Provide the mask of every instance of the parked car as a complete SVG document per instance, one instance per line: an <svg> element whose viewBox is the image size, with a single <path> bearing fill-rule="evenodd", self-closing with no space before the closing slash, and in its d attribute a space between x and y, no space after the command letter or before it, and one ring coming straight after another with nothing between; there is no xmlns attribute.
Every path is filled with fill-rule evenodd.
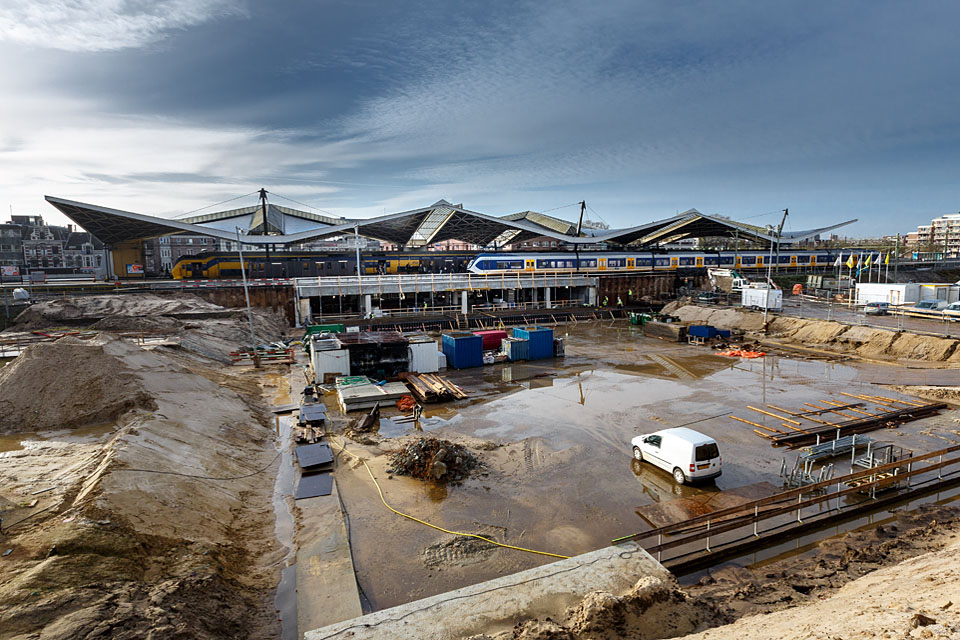
<svg viewBox="0 0 960 640"><path fill-rule="evenodd" d="M951 321L960 321L960 302L953 302L943 309L943 315Z"/></svg>
<svg viewBox="0 0 960 640"><path fill-rule="evenodd" d="M636 460L647 462L672 474L674 479L679 484L712 479L721 476L721 457L717 443L713 438L688 428L678 427L638 436L632 439L633 455Z"/></svg>
<svg viewBox="0 0 960 640"><path fill-rule="evenodd" d="M889 309L889 303L885 302L870 302L863 306L865 315L888 315Z"/></svg>
<svg viewBox="0 0 960 640"><path fill-rule="evenodd" d="M941 300L922 300L913 305L914 309L929 310L940 310L945 308L949 304L945 301Z"/></svg>

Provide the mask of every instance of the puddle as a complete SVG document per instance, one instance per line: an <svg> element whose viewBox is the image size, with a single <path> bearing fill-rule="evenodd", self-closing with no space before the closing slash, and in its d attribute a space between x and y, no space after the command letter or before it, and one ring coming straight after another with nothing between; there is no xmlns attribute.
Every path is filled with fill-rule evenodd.
<svg viewBox="0 0 960 640"><path fill-rule="evenodd" d="M421 417L420 421L399 421L395 418L381 418L378 432L381 437L388 438L392 438L413 433L430 432L442 427L448 426L450 422L441 418L435 417Z"/></svg>
<svg viewBox="0 0 960 640"><path fill-rule="evenodd" d="M296 566L295 562L296 552L293 540L294 522L289 503L294 491L294 467L292 458L291 443L293 418L289 416L277 416L275 420L278 436L278 447L282 453L275 484L272 501L275 513L275 531L277 539L287 550L284 561L287 565L282 571L282 575L275 598L275 605L282 624L282 640L298 640L299 634L297 615Z"/></svg>
<svg viewBox="0 0 960 640"><path fill-rule="evenodd" d="M746 409L769 404L803 412L806 404L841 398L840 392L894 395L861 379L858 364L775 356L752 360L716 356L712 350L643 337L634 331L596 326L565 327L567 358L489 366L472 370L448 370L444 375L470 392L469 400L427 410L428 419L441 419L447 431L505 444L482 455L491 463L489 476L471 478L444 496L397 477L384 486L392 506L454 531L474 530L481 522L504 527L523 546L572 556L609 545L611 539L650 528L636 509L685 497L691 509L710 506L761 482L780 487L780 460L794 461L797 453L774 448L748 425L731 420L730 414L767 426L781 428L781 420ZM356 525L351 532L357 578L375 610L407 602L542 564L542 557L500 550L465 570L450 565L431 573L420 560L423 549L442 541L437 533L413 522L399 521L384 509L362 475L338 477L338 489ZM718 439L723 457L723 474L711 484L676 486L669 473L633 467L629 441L636 435L685 425ZM944 447L941 437L952 435L954 411L944 411L942 416L874 433L875 438L919 452ZM416 431L414 425L381 419L381 435L388 438ZM383 562L382 531L390 529L397 545L389 563Z"/></svg>
<svg viewBox="0 0 960 640"><path fill-rule="evenodd" d="M24 450L23 443L33 441L57 440L70 442L88 440L96 440L105 435L114 431L118 427L113 423L98 423L74 429L47 430L39 432L0 435L0 452Z"/></svg>

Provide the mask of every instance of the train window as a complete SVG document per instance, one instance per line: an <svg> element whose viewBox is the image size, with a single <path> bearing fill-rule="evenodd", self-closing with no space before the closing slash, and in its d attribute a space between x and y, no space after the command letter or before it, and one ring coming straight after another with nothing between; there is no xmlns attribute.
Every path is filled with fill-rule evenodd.
<svg viewBox="0 0 960 640"><path fill-rule="evenodd" d="M719 264L724 265L730 265L734 264L734 256L722 256L722 254L719 258Z"/></svg>
<svg viewBox="0 0 960 640"><path fill-rule="evenodd" d="M742 256L741 259L741 263L744 264L755 264L756 262L756 257L754 256Z"/></svg>
<svg viewBox="0 0 960 640"><path fill-rule="evenodd" d="M638 258L637 261L637 265L642 266L652 266L653 262L652 258Z"/></svg>

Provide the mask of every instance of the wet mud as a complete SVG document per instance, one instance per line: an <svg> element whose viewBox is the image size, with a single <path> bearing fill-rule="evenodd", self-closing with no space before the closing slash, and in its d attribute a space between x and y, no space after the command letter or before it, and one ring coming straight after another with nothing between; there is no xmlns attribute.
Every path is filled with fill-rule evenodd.
<svg viewBox="0 0 960 640"><path fill-rule="evenodd" d="M719 357L706 348L643 337L638 328L618 323L613 326L586 324L556 329L566 340L566 358L445 372L451 380L472 393L467 401L427 408L425 415L443 416L430 435L476 447L497 446L483 453L488 475L439 492L407 478L388 477L385 455L417 432L404 432L388 422L377 443L361 447L393 507L455 531L474 532L480 525L500 527L503 541L553 553L576 555L608 545L613 538L650 529L651 525L637 513L637 508L679 498L693 498L693 505L710 502L710 494L765 482L780 488L779 470L783 457L792 464L795 453L773 448L748 427L727 417L730 412L765 425L780 427L776 419L746 410L746 404L803 408L803 403L838 397L839 391L877 393L879 388L862 379L857 364L774 355L758 360ZM440 571L421 562L425 550L449 540L449 536L401 519L384 509L365 471L344 465L337 472L337 482L353 524L351 532L358 579L374 610L392 606L548 562L545 557L498 548L468 569L453 567ZM686 424L717 439L723 455L723 475L708 484L677 486L669 474L648 464L633 464L629 441L637 435ZM951 411L936 417L870 435L919 452L944 447L946 441L959 442ZM384 530L390 530L391 564L382 563ZM838 475L850 461L839 460Z"/></svg>

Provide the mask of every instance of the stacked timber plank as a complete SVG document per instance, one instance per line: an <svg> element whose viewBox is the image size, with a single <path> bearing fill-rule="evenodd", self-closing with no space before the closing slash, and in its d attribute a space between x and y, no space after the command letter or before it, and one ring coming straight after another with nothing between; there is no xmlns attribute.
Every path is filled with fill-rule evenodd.
<svg viewBox="0 0 960 640"><path fill-rule="evenodd" d="M344 413L357 410L370 409L379 404L382 405L395 403L402 396L408 393L408 389L403 383L395 382L380 384L374 384L370 379L363 376L354 376L345 378L337 378L336 384L338 403Z"/></svg>
<svg viewBox="0 0 960 640"><path fill-rule="evenodd" d="M774 426L761 424L735 416L730 416L735 420L753 426L756 434L772 441L773 445L794 448L823 443L849 436L887 428L892 428L904 423L932 416L948 406L943 403L924 403L863 394L858 395L840 392L845 396L859 401L843 403L824 399L818 403L803 403L812 410L794 411L767 404L767 410L747 405L749 410L780 421L780 425Z"/></svg>
<svg viewBox="0 0 960 640"><path fill-rule="evenodd" d="M467 394L463 389L437 374L421 374L419 375L411 375L406 378L406 382L414 396L422 403L433 403L465 398Z"/></svg>

